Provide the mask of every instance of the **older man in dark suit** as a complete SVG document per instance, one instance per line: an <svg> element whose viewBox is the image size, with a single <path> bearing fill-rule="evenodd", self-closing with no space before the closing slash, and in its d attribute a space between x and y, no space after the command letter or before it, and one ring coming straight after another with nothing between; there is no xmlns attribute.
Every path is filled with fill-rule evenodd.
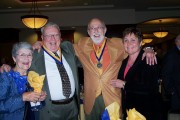
<svg viewBox="0 0 180 120"><path fill-rule="evenodd" d="M45 101L45 105L43 109L39 110L37 115L36 116L37 120L77 120L78 118L79 99L78 80L77 73L76 58L74 54L73 45L69 42L65 42L61 43L61 36L60 29L57 24L52 23L48 23L41 29L42 35L42 48L39 53L37 50L34 51L32 65L30 69L31 70L35 71L41 75L45 74L46 76L43 88L43 90L47 92L47 97ZM63 68L65 68L67 74L66 75L62 75L62 70L60 70L59 65L63 65ZM58 54L59 57L55 56ZM62 77L66 76L66 78Z"/></svg>

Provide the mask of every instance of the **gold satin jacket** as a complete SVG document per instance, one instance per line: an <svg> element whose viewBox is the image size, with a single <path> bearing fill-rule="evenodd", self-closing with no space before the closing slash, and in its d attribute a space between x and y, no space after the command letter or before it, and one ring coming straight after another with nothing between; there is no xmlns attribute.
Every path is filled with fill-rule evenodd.
<svg viewBox="0 0 180 120"><path fill-rule="evenodd" d="M76 54L81 62L82 65L84 70L84 109L86 114L89 114L91 111L93 107L96 97L96 91L99 85L101 86L103 99L104 99L105 106L107 106L112 103L116 101L120 106L121 108L121 89L112 87L110 84L110 80L115 79L117 79L118 72L124 58L126 58L127 54L126 54L122 43L122 39L118 38L114 38L108 39L107 37L107 42L106 44L108 48L108 51L110 55L110 63L106 69L105 69L101 75L99 74L97 66L93 64L93 63L91 60L90 54L93 50L93 44L92 40L88 37L86 37L79 40L77 44L74 44L74 47Z"/></svg>

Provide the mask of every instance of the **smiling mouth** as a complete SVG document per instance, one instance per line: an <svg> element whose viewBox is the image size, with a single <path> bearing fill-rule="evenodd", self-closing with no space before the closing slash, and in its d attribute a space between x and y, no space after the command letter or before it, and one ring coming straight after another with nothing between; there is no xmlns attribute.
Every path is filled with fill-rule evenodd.
<svg viewBox="0 0 180 120"><path fill-rule="evenodd" d="M29 62L24 62L21 64L25 65L29 65Z"/></svg>
<svg viewBox="0 0 180 120"><path fill-rule="evenodd" d="M50 43L50 45L56 45L56 43Z"/></svg>
<svg viewBox="0 0 180 120"><path fill-rule="evenodd" d="M99 33L98 35L94 35L94 37L100 37Z"/></svg>

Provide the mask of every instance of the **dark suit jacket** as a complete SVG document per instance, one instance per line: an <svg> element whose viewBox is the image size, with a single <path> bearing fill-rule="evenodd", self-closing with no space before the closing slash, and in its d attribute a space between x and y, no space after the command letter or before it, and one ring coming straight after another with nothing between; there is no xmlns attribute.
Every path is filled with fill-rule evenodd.
<svg viewBox="0 0 180 120"><path fill-rule="evenodd" d="M157 107L158 101L159 100L158 91L158 67L157 65L151 66L147 64L146 63L146 59L142 60L141 61L142 57L143 51L141 51L135 61L133 65L129 70L124 79L124 73L128 60L129 57L124 60L120 69L118 76L119 79L126 81L125 87L123 92L123 109L124 113L126 113L126 109L130 109L134 108L142 114L148 119L146 120L155 120L157 119L152 119L154 109ZM151 115L148 114L150 113Z"/></svg>
<svg viewBox="0 0 180 120"><path fill-rule="evenodd" d="M62 42L60 47L63 55L67 61L69 65L70 66L74 77L75 83L75 98L77 102L77 103L78 108L80 104L79 103L80 98L79 95L79 89L78 74L78 70L76 64L77 59L75 55L73 47L71 43L67 41L63 41L65 42ZM37 51L34 51L33 55L33 59L32 64L30 70L32 70L40 74L41 75L46 75L45 67L44 54L42 48L39 54ZM40 119L38 120L41 120L41 116L46 116L45 119L49 120L49 118L51 111L51 104L52 104L50 100L50 94L47 81L47 77L45 77L43 88L43 90L47 92L47 97L45 101L45 105L43 109L40 112L39 110ZM44 120L44 118L42 119Z"/></svg>
<svg viewBox="0 0 180 120"><path fill-rule="evenodd" d="M175 47L169 51L168 52L165 56L164 60L163 61L162 75L162 79L164 84L165 91L169 94L172 94L171 103L171 105L172 109L176 109L180 110L180 101L179 103L180 99L180 50L177 49L177 47Z"/></svg>

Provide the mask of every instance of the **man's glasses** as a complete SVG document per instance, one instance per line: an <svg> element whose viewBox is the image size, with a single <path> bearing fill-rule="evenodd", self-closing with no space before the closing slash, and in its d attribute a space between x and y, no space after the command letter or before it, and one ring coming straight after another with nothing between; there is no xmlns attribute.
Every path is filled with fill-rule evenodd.
<svg viewBox="0 0 180 120"><path fill-rule="evenodd" d="M98 30L103 30L105 28L101 26L97 26L99 27L89 27L89 30L93 31Z"/></svg>
<svg viewBox="0 0 180 120"><path fill-rule="evenodd" d="M47 35L42 35L47 39L51 39L52 37L56 39L60 39L60 34L51 34Z"/></svg>
<svg viewBox="0 0 180 120"><path fill-rule="evenodd" d="M18 56L22 58L27 58L25 57L29 58L32 58L32 54L17 54Z"/></svg>

